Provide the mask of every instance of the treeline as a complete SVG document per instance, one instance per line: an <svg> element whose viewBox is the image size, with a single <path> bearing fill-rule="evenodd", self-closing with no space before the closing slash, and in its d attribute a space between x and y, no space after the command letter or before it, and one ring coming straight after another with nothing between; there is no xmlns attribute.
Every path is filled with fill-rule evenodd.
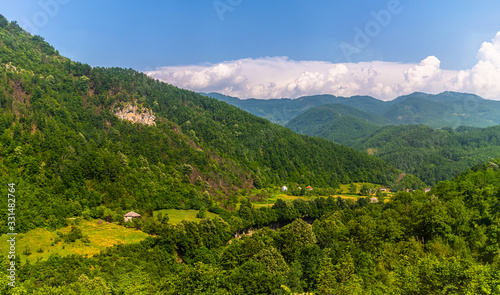
<svg viewBox="0 0 500 295"><path fill-rule="evenodd" d="M157 235L137 244L116 246L94 257L59 257L56 253L46 261L22 265L19 273L20 283L16 292L34 294L219 294L288 294L305 292L325 294L494 294L500 292L500 242L500 200L500 177L499 160L475 167L451 181L440 182L429 194L418 191L412 193L400 192L389 202L370 204L365 198L355 202L332 198L311 200L280 201L270 208L254 208L246 202L235 212L221 211L221 218L205 219L198 223L184 221L177 225L168 225L163 217L150 218L143 223L143 230ZM258 224L280 224L273 230ZM2 294L10 294L8 289L4 289Z"/></svg>

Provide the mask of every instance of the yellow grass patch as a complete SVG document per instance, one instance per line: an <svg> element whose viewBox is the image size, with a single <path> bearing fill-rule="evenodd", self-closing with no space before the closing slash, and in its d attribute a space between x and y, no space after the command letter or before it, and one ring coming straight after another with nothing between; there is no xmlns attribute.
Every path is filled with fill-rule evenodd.
<svg viewBox="0 0 500 295"><path fill-rule="evenodd" d="M90 243L86 244L79 239L73 243L66 243L62 240L52 246L52 244L58 237L55 231L50 231L44 228L38 228L25 233L16 235L16 255L20 255L22 263L26 262L26 258L33 262L39 259L45 260L52 254L57 253L62 256L72 255L72 254L92 256L109 247L120 244L127 243L135 243L144 240L148 235L144 232L133 229L129 229L115 224L104 224L98 225L96 220L91 221L82 221L77 227L81 229L84 236L88 236ZM8 248L10 245L6 242L0 243L0 251L3 253L8 253ZM71 226L58 230L65 234L71 230ZM28 256L23 254L28 245L32 253ZM7 241L7 235L2 235L1 240ZM43 254L37 251L42 248Z"/></svg>

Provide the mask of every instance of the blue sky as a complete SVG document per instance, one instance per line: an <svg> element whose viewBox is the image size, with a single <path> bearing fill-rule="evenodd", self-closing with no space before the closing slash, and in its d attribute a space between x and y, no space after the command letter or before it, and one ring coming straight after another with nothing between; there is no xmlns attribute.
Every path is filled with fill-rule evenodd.
<svg viewBox="0 0 500 295"><path fill-rule="evenodd" d="M35 0L15 1L0 0L0 12L11 21L15 20L32 33L41 35L65 56L95 66L117 66L147 71L159 78L171 78L168 82L184 87L201 84L178 81L172 77L177 73L187 79L186 72L202 72L222 64L231 67L237 64L261 64L262 58L272 58L271 68L280 57L287 57L286 63L293 61L319 61L327 63L330 68L349 62L353 63L383 61L382 67L393 64L420 65L427 57L434 56L439 60L439 69L458 72L471 70L478 64L478 53L484 42L490 42L500 30L500 0L469 1L389 0L330 0L305 1L283 0L209 0L189 1L185 0L137 1L124 0L118 1ZM192 90L214 90L242 96L258 96L256 91L237 92L234 85L223 79L205 78L220 86ZM291 92L263 92L263 95L294 96L309 93L305 91ZM302 63L297 76L308 72L323 74L324 69L307 70L308 64ZM246 88L250 89L253 85L251 74L247 73L240 79L246 79ZM367 71L370 67L366 64L362 68L347 66L348 72ZM386 99L405 91L388 91L379 97ZM332 92L339 95L331 88L316 88L320 92ZM349 88L349 82L343 79L339 89ZM279 80L268 83L280 84ZM402 74L407 75L408 67ZM265 86L265 81L257 81ZM383 16L379 20L375 15Z"/></svg>

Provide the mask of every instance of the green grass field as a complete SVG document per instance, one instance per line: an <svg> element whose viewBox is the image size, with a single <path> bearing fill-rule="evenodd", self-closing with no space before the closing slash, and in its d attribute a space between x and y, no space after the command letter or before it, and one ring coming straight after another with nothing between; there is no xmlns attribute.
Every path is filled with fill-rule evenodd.
<svg viewBox="0 0 500 295"><path fill-rule="evenodd" d="M53 246L52 243L58 236L55 231L50 231L44 228L38 228L25 233L16 235L16 255L20 255L22 263L26 262L26 258L33 262L39 259L45 260L52 254L57 253L62 256L74 254L92 256L107 248L118 244L127 243L135 243L145 239L148 235L144 232L133 229L129 229L115 224L104 224L98 225L96 220L91 221L82 221L77 227L81 229L84 236L88 236L90 243L86 244L79 240L73 243L65 243L62 240ZM8 248L10 245L6 242L1 242L0 247L1 253L8 253ZM30 247L32 254L28 256L23 254L27 246ZM71 230L71 226L58 230L65 234ZM1 240L7 242L7 235L2 235ZM36 252L40 249L44 250L43 253Z"/></svg>
<svg viewBox="0 0 500 295"><path fill-rule="evenodd" d="M274 194L273 194L264 201L260 202L252 202L253 205L257 208L265 206L271 206L275 204L278 199L292 201L299 198L302 198L306 200L317 198L316 196L307 197L303 197L287 195L283 193L276 193Z"/></svg>
<svg viewBox="0 0 500 295"><path fill-rule="evenodd" d="M265 206L271 206L275 204L278 199L288 200L291 201L295 199L301 198L305 200L309 200L314 199L320 197L326 198L329 196L293 196L285 194L281 192L276 193L271 193L271 196L264 201L260 202L251 202L257 208ZM364 196L361 196L357 194L351 194L347 191L349 191L349 184L342 184L340 187L342 194L333 195L334 198L340 197L344 199L349 199L355 201ZM386 202L393 194L388 191L389 193L386 194ZM358 192L364 183L355 183L358 187ZM368 185L373 186L380 187L378 185L367 183ZM279 191L279 187L278 189L274 189L274 191ZM374 195L370 195L369 198Z"/></svg>
<svg viewBox="0 0 500 295"><path fill-rule="evenodd" d="M177 224L183 220L198 222L202 219L197 218L196 215L198 212L198 210L188 210L168 209L164 209L162 210L154 211L154 215L155 217L159 214L157 213L162 213L163 215L167 214L169 218L169 223L173 224ZM219 215L209 212L208 211L206 217L211 218L213 218Z"/></svg>
<svg viewBox="0 0 500 295"><path fill-rule="evenodd" d="M349 191L350 184L342 184L341 183L340 188L342 191L342 195L349 195L348 191ZM384 187L381 185L369 183L353 183L358 186L358 191L359 193L359 189L365 184L367 184L371 187L377 187L375 188ZM390 189L386 187L387 190L386 193L391 194L392 194L391 190Z"/></svg>
<svg viewBox="0 0 500 295"><path fill-rule="evenodd" d="M274 194L272 195L264 201L262 202L252 202L253 205L257 208L265 206L271 206L275 204L278 199L286 200L291 201L301 198L305 200L310 200L321 197L326 198L328 198L328 196L293 196L280 193L281 194ZM341 195L333 195L334 198L340 197L344 199L351 199L355 201L361 197L362 196L356 195L351 195L343 194Z"/></svg>

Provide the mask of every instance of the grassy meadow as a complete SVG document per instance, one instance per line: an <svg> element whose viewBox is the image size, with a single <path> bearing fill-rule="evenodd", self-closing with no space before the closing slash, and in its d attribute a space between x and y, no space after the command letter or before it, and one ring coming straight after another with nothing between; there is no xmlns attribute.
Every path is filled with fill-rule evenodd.
<svg viewBox="0 0 500 295"><path fill-rule="evenodd" d="M278 199L292 201L296 199L301 198L305 200L309 200L314 199L319 197L328 198L328 196L307 196L309 195L301 196L297 196L289 195L280 191L279 188L273 191L268 198L262 201L256 201L251 203L256 207L271 206L275 204ZM353 194L349 193L349 188L350 184L341 184L339 190L342 193L333 195L331 196L335 198L340 197L344 199L349 199L355 201L362 197L370 197L374 196L374 194L367 196L362 196L358 194ZM367 184L371 187L379 187L379 185L368 183L354 183L358 188L357 193L359 193L359 189L365 184ZM386 194L386 199L390 198L393 194L388 188ZM258 193L255 190L254 194Z"/></svg>
<svg viewBox="0 0 500 295"><path fill-rule="evenodd" d="M145 239L148 235L144 232L133 229L129 229L113 223L108 224L104 223L99 225L96 219L91 221L83 221L75 226L82 230L82 234L88 237L90 243L85 243L80 239L70 243L66 243L62 240L55 244L54 241L58 238L57 231L66 234L71 231L71 226L55 231L50 231L44 228L39 228L23 233L16 235L16 255L20 255L23 263L28 259L33 262L39 259L44 260L48 258L51 254L57 253L62 256L66 256L74 254L92 256L107 248L118 244L139 242ZM0 251L3 253L8 253L9 243L0 243ZM23 254L28 246L32 254L29 255ZM2 241L7 241L8 238L6 234L1 237Z"/></svg>
<svg viewBox="0 0 500 295"><path fill-rule="evenodd" d="M202 219L196 217L198 210L188 210L168 209L164 209L162 210L154 211L153 213L155 218L159 213L162 213L163 215L167 214L169 218L169 223L173 224L177 224L183 220L198 222ZM208 211L206 217L211 218L213 218L217 216L217 214L212 213Z"/></svg>

